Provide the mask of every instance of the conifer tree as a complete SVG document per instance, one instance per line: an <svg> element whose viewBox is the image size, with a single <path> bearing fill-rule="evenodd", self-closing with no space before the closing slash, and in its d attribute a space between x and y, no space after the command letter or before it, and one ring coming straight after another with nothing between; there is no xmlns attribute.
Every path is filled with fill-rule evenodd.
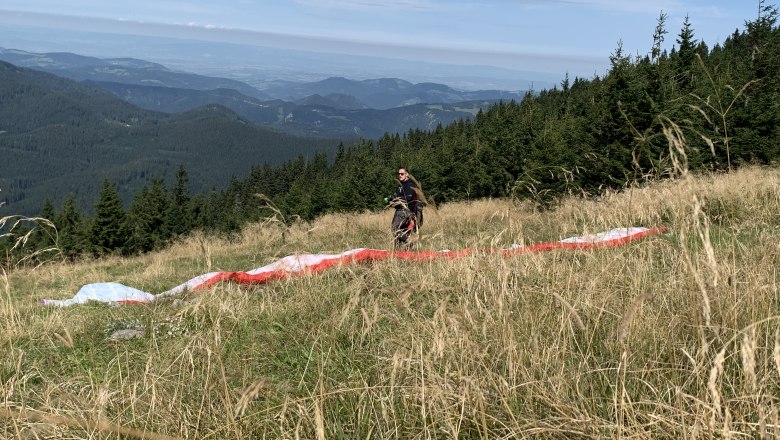
<svg viewBox="0 0 780 440"><path fill-rule="evenodd" d="M50 200L46 199L42 207L41 213L34 217L18 216L18 221L12 222L13 227L2 232L12 232L8 237L13 244L9 243L9 247L16 245L16 249L10 253L18 261L28 261L34 263L39 263L49 260L52 256L51 251L56 244L56 228L53 224L53 220L55 216L54 208Z"/></svg>
<svg viewBox="0 0 780 440"><path fill-rule="evenodd" d="M629 56L623 52L622 41L619 41L617 49L610 57L611 67L610 72L597 87L601 87L601 99L594 117L598 122L599 132L594 144L584 153L588 160L584 164L588 174L587 187L592 190L605 187L619 187L627 181L631 172L631 155L634 136L631 127L636 122L630 118L636 114L636 106L642 93L641 86L636 76L636 70Z"/></svg>
<svg viewBox="0 0 780 440"><path fill-rule="evenodd" d="M757 19L746 22L746 34L749 52L748 77L743 79L744 84L750 84L745 89L742 105L735 106L736 114L732 116L738 120L735 129L731 134L735 136L731 143L730 158L738 163L754 161L765 163L776 160L780 154L780 104L780 53L780 32L777 25L780 14L776 6L767 4L762 0L759 3L759 13Z"/></svg>
<svg viewBox="0 0 780 440"><path fill-rule="evenodd" d="M678 45L678 49L676 59L675 77L681 93L686 93L690 91L692 86L692 70L694 67L697 43L694 37L694 32L688 15L686 15L683 25L676 41Z"/></svg>
<svg viewBox="0 0 780 440"><path fill-rule="evenodd" d="M192 224L193 231L198 229L207 231L213 228L213 213L211 207L209 198L205 195L201 193L194 195L191 202Z"/></svg>
<svg viewBox="0 0 780 440"><path fill-rule="evenodd" d="M298 181L301 189L306 192L309 200L308 211L307 216L301 215L305 219L310 220L323 213L328 209L327 189L329 180L328 173L328 162L327 155L323 152L317 152L306 165L305 171Z"/></svg>
<svg viewBox="0 0 780 440"><path fill-rule="evenodd" d="M167 223L170 234L174 236L183 235L189 232L193 227L193 223L191 209L191 200L188 188L188 174L182 164L177 171L176 182L170 194L170 202L167 206Z"/></svg>
<svg viewBox="0 0 780 440"><path fill-rule="evenodd" d="M111 183L108 179L104 179L99 199L95 205L96 215L91 226L91 231L89 239L94 253L100 255L119 251L124 252L128 243L129 235L127 224L127 215L122 205L120 197L115 184Z"/></svg>
<svg viewBox="0 0 780 440"><path fill-rule="evenodd" d="M231 235L240 231L241 227L245 222L245 218L241 217L239 213L241 197L241 184L235 176L232 176L225 190L217 194L213 194L209 201L210 207L215 218L214 225L217 231L223 234Z"/></svg>
<svg viewBox="0 0 780 440"><path fill-rule="evenodd" d="M70 194L64 201L60 213L56 216L55 223L58 229L59 240L58 245L63 255L68 259L72 260L86 251L87 247L87 241L85 231L85 225L81 214L78 209L75 196L74 194Z"/></svg>
<svg viewBox="0 0 780 440"><path fill-rule="evenodd" d="M56 230L45 221L39 221L33 236L31 239L33 241L32 246L36 249L41 249L50 247L55 245L55 239ZM39 217L49 222L54 225L56 214L54 206L49 199L46 199L43 206Z"/></svg>
<svg viewBox="0 0 780 440"><path fill-rule="evenodd" d="M657 24L654 33L653 38L653 42L651 50L651 62L654 64L658 64L662 53L662 47L665 37L668 32L665 28L665 24L668 17L668 14L661 12L657 20Z"/></svg>
<svg viewBox="0 0 780 440"><path fill-rule="evenodd" d="M303 186L306 184L301 181L295 181L289 190L282 199L281 203L281 207L288 218L296 216L304 220L311 220L314 216L314 212L312 202L312 195L310 191Z"/></svg>
<svg viewBox="0 0 780 440"><path fill-rule="evenodd" d="M134 200L127 215L131 233L129 247L132 252L147 252L162 247L170 236L166 216L168 209L168 198L163 179L157 178L152 180L151 187L144 187Z"/></svg>

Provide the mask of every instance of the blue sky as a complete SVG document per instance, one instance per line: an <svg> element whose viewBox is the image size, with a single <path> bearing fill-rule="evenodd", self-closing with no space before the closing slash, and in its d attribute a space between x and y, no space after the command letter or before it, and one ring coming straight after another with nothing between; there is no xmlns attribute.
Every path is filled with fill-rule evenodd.
<svg viewBox="0 0 780 440"><path fill-rule="evenodd" d="M486 65L517 69L557 72L565 71L574 76L588 77L606 72L609 56L621 39L625 53L645 55L651 48L653 29L662 10L668 15L665 48L672 48L685 16L689 15L696 37L713 46L757 16L758 1L746 0L543 0L264 0L222 0L218 1L138 0L131 2L111 2L103 0L3 0L0 4L0 22L72 29L103 31L113 30L141 35L159 35L245 43L266 46L324 51L469 65Z"/></svg>

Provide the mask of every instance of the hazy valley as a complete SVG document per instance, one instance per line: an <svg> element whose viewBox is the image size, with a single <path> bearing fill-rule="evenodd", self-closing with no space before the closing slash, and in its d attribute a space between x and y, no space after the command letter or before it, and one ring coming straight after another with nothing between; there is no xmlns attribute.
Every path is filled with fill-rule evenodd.
<svg viewBox="0 0 780 440"><path fill-rule="evenodd" d="M279 164L300 155L310 157L319 150L331 155L341 141L348 145L360 138L375 139L387 133L396 134L415 129L427 130L470 117L498 100L521 99L518 93L494 90L464 92L439 84L414 84L400 79L356 80L332 78L310 83L279 82L263 91L240 81L171 70L159 64L130 58L102 59L69 53L40 54L0 48L0 59L16 66L5 65L1 71L4 127L0 147L6 159L0 170L0 181L6 202L20 213L35 213L47 198L58 206L67 194L75 193L82 207L89 208L104 177L115 180L126 199L155 176L168 177L182 164L191 174L195 193L226 185L230 177L245 177L252 166ZM33 87L34 92L18 93L18 87ZM96 92L102 89L118 99ZM58 75L50 78L35 71Z"/></svg>

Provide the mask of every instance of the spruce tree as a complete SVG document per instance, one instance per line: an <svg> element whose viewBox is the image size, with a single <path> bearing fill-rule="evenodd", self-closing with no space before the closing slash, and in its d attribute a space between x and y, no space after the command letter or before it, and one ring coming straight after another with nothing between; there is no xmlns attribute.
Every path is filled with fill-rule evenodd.
<svg viewBox="0 0 780 440"><path fill-rule="evenodd" d="M191 200L188 188L188 174L182 164L177 171L176 182L170 194L170 202L167 209L167 219L168 229L171 235L176 236L183 235L189 232L193 227Z"/></svg>
<svg viewBox="0 0 780 440"><path fill-rule="evenodd" d="M651 55L651 62L654 64L658 64L660 60L662 52L662 46L665 38L664 36L668 33L665 28L665 24L668 17L668 14L661 12L657 20L657 24L654 33L653 38L653 42L650 55Z"/></svg>
<svg viewBox="0 0 780 440"><path fill-rule="evenodd" d="M325 212L329 207L327 203L327 188L329 179L328 174L328 159L325 153L321 152L316 154L308 163L305 175L305 187L310 192L311 206L311 217L313 218Z"/></svg>
<svg viewBox="0 0 780 440"><path fill-rule="evenodd" d="M170 236L166 219L168 208L167 193L162 178L157 178L152 181L151 187L144 187L134 200L129 211L128 216L131 233L130 242L130 248L132 252L147 252L162 247L167 241Z"/></svg>
<svg viewBox="0 0 780 440"><path fill-rule="evenodd" d="M695 62L696 48L697 44L694 38L694 31L691 24L689 16L686 15L682 28L677 39L678 48L675 66L675 76L680 92L685 93L690 92L692 85L692 72Z"/></svg>
<svg viewBox="0 0 780 440"><path fill-rule="evenodd" d="M55 214L53 204L46 198L40 214L36 217L18 216L12 216L13 220L7 224L12 227L6 226L6 229L0 232L9 234L7 238L9 255L17 262L25 261L29 263L38 264L51 258L51 252L56 243L56 228L52 223Z"/></svg>
<svg viewBox="0 0 780 440"><path fill-rule="evenodd" d="M637 71L629 56L624 53L621 40L616 51L610 56L611 68L603 83L602 113L600 115L600 137L593 146L591 160L586 165L591 176L588 180L597 187L620 187L630 178L632 165L632 145L635 139L631 128L639 126L637 105L644 94L637 76Z"/></svg>
<svg viewBox="0 0 780 440"><path fill-rule="evenodd" d="M749 46L748 78L742 79L749 87L744 87L745 94L740 101L742 105L734 106L736 111L733 117L738 120L737 129L730 133L734 136L731 146L730 156L732 161L744 163L755 161L766 163L776 160L780 152L780 103L780 46L780 32L777 25L780 14L777 7L760 0L758 19L746 23L746 35Z"/></svg>
<svg viewBox="0 0 780 440"><path fill-rule="evenodd" d="M56 215L54 206L49 199L46 199L39 216L41 220L37 221L36 228L29 240L32 248L39 249L49 248L55 245L56 235L56 226L54 222Z"/></svg>
<svg viewBox="0 0 780 440"><path fill-rule="evenodd" d="M81 214L78 209L76 199L74 194L70 194L63 203L60 213L56 216L55 223L58 229L58 234L59 238L58 245L64 257L72 260L85 252L87 248L87 241L85 231L85 225Z"/></svg>
<svg viewBox="0 0 780 440"><path fill-rule="evenodd" d="M89 239L94 253L98 255L121 251L125 251L129 238L129 233L127 225L127 217L115 184L111 183L108 179L104 179L100 195L95 207L96 216L93 221Z"/></svg>

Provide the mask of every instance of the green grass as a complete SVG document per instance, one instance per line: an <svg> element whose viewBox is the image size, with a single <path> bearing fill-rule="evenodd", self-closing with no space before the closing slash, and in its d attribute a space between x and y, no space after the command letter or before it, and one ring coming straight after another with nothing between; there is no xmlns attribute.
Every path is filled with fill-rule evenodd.
<svg viewBox="0 0 780 440"><path fill-rule="evenodd" d="M513 243L529 244L624 226L667 226L670 232L616 248L502 256L478 252L460 259L416 263L391 260L329 269L323 273L254 286L224 284L146 305L113 307L96 303L55 310L36 305L39 298L67 298L88 282L115 281L157 293L210 270L251 270L293 253L339 252L356 247L389 247L389 212L326 216L310 224L249 226L238 241L192 238L154 255L15 269L0 284L0 438L186 438L656 438L769 437L779 429L780 349L777 272L780 265L777 190L780 184L776 170L751 168L731 174L657 183L591 201L569 198L554 210L539 213L526 204L497 199L449 205L427 213L420 249L507 247ZM146 337L126 341L107 341L108 329L136 322L146 327ZM333 227L349 219L350 228Z"/></svg>

